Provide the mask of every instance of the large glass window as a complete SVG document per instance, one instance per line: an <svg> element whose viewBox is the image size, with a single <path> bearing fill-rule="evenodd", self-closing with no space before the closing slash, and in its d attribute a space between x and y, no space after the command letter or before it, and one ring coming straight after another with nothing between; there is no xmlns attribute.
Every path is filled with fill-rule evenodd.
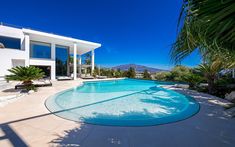
<svg viewBox="0 0 235 147"><path fill-rule="evenodd" d="M6 37L4 36L0 36L0 43L3 44L4 48L17 49L21 49L21 39L17 38Z"/></svg>
<svg viewBox="0 0 235 147"><path fill-rule="evenodd" d="M34 66L38 68L39 68L43 71L46 78L50 78L51 76L51 67L49 66Z"/></svg>
<svg viewBox="0 0 235 147"><path fill-rule="evenodd" d="M31 41L30 48L30 57L33 58L38 58L51 59L51 44L47 43L38 42L34 41Z"/></svg>
<svg viewBox="0 0 235 147"><path fill-rule="evenodd" d="M62 46L56 45L56 76L67 76L68 65L69 55L69 47Z"/></svg>

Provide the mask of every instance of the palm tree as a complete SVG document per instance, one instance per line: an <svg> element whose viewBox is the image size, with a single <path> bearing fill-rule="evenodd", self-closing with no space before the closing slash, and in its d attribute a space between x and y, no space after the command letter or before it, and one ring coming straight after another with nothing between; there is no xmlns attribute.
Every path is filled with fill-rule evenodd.
<svg viewBox="0 0 235 147"><path fill-rule="evenodd" d="M88 52L85 56L85 64L90 65L91 63L91 54L89 53Z"/></svg>
<svg viewBox="0 0 235 147"><path fill-rule="evenodd" d="M151 76L151 75L146 68L143 73L143 79L152 79Z"/></svg>
<svg viewBox="0 0 235 147"><path fill-rule="evenodd" d="M197 88L197 87L203 79L202 76L201 76L198 74L196 74L192 72L191 72L187 74L182 78L182 79L189 84L189 88L193 89Z"/></svg>
<svg viewBox="0 0 235 147"><path fill-rule="evenodd" d="M218 75L218 74L223 68L223 63L219 61L212 61L214 62L204 63L199 65L197 69L199 71L203 73L206 80L207 80L208 86L208 92L211 94L215 93L215 80L217 79Z"/></svg>
<svg viewBox="0 0 235 147"><path fill-rule="evenodd" d="M32 66L22 67L24 66L18 66L8 70L11 74L10 75L6 75L6 80L11 81L22 81L24 85L32 85L32 80L36 80L42 78L44 76L44 72L39 68Z"/></svg>
<svg viewBox="0 0 235 147"><path fill-rule="evenodd" d="M135 69L132 67L131 67L126 71L124 72L124 76L130 78L135 78L136 74Z"/></svg>
<svg viewBox="0 0 235 147"><path fill-rule="evenodd" d="M211 52L207 53L205 57L204 58L204 63L200 65L198 65L200 66L196 69L203 73L208 83L208 89L209 93L213 93L215 89L215 80L219 77L217 76L219 72L225 69L231 69L235 67L235 53L234 51L230 51L223 49L219 50L217 49L215 50L211 50Z"/></svg>
<svg viewBox="0 0 235 147"><path fill-rule="evenodd" d="M207 60L213 60L218 62L222 62L223 64L223 69L231 69L235 67L235 51L230 51L223 49L219 49L221 50L216 50L212 51L209 55L208 53L208 57L209 59Z"/></svg>
<svg viewBox="0 0 235 147"><path fill-rule="evenodd" d="M198 48L201 52L206 53L210 52L215 49L225 49L231 51L235 51L235 17L234 19L235 13L235 1L233 0L184 0L183 3L182 8L179 19L178 28L181 28L176 41L173 45L171 53L172 59L176 62L180 62L183 58L187 56L196 49Z"/></svg>

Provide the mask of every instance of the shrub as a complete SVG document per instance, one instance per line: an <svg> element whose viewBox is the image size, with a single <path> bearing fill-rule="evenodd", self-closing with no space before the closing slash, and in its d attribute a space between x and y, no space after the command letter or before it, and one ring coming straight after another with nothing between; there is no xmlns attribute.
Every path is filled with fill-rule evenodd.
<svg viewBox="0 0 235 147"><path fill-rule="evenodd" d="M126 70L123 74L125 77L131 78L135 78L136 74L135 69L132 67L130 67L127 72Z"/></svg>
<svg viewBox="0 0 235 147"><path fill-rule="evenodd" d="M203 79L204 78L199 75L192 73L190 73L188 74L183 77L182 78L183 81L188 83L189 84L189 88L192 89L193 89L197 88L199 84L200 84Z"/></svg>
<svg viewBox="0 0 235 147"><path fill-rule="evenodd" d="M151 76L151 74L147 71L149 70L144 70L143 77L143 79L152 79Z"/></svg>
<svg viewBox="0 0 235 147"><path fill-rule="evenodd" d="M179 65L175 66L171 71L171 73L172 81L183 82L184 82L184 77L189 74L191 73L191 69L187 67Z"/></svg>
<svg viewBox="0 0 235 147"><path fill-rule="evenodd" d="M156 80L163 81L171 81L172 77L171 79L171 73L169 72L158 72L157 74L156 72L155 78Z"/></svg>

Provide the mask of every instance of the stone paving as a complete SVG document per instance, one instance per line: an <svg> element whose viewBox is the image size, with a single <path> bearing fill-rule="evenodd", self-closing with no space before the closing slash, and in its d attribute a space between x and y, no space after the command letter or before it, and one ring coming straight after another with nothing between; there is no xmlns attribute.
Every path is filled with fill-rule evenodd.
<svg viewBox="0 0 235 147"><path fill-rule="evenodd" d="M45 100L50 96L60 91L80 85L82 80L72 81L54 81L52 87L45 87L39 88L38 92L32 93L21 98L5 106L0 108L0 147L17 146L21 147L28 146L38 147L51 146L64 146L87 147L158 147L209 147L235 147L235 119L231 117L231 114L222 107L228 103L227 101L209 95L188 90L178 89L173 90L193 96L200 104L200 111L192 117L185 120L173 123L162 125L147 127L118 127L83 124L63 119L52 114L47 110L44 104Z"/></svg>

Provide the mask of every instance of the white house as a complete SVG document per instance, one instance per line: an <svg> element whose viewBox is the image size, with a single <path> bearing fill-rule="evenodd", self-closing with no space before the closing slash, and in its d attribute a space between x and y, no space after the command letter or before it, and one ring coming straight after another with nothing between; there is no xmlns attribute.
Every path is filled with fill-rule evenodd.
<svg viewBox="0 0 235 147"><path fill-rule="evenodd" d="M9 74L8 69L18 66L36 66L43 69L46 74L53 80L56 79L56 76L71 76L71 72L75 80L80 73L81 75L81 68L82 64L81 60L81 55L86 53L91 52L91 68L93 72L95 63L94 64L95 57L94 50L102 45L97 43L77 39L69 37L62 36L29 29L12 27L1 24L0 27L0 77L3 77L7 74ZM73 54L73 67L70 71L69 58L70 54Z"/></svg>

